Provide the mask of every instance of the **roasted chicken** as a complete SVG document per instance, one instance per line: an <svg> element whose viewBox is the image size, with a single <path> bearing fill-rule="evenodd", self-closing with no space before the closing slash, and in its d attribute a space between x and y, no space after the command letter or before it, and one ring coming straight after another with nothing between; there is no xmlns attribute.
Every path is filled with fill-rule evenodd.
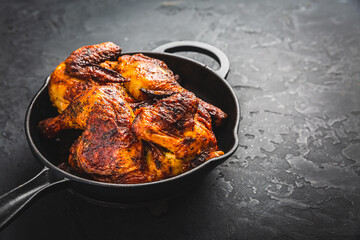
<svg viewBox="0 0 360 240"><path fill-rule="evenodd" d="M119 56L121 49L111 42L83 47L75 51L62 63L52 73L49 85L49 91L50 99L58 110L60 114L56 117L43 120L38 124L45 137L53 137L63 129L79 129L83 131L79 138L74 142L70 149L68 163L73 171L83 176L104 182L123 183L138 183L156 181L177 175L197 166L207 160L225 154L217 147L217 141L212 128L220 124L227 115L218 108L201 100L178 84L173 73L164 62L147 57L141 54L123 56L114 61Z"/></svg>
<svg viewBox="0 0 360 240"><path fill-rule="evenodd" d="M104 109L112 107L112 103L119 101L118 99L123 99L122 92L118 89L122 89L114 86L93 86L83 91L73 99L69 106L58 116L41 121L39 124L44 136L49 137L53 137L60 131L64 129L77 129L84 130L86 126L88 119L94 108L104 108ZM128 105L129 105L126 101L122 101ZM132 118L134 116L131 110Z"/></svg>
<svg viewBox="0 0 360 240"><path fill-rule="evenodd" d="M120 82L129 81L113 70L118 62L114 61L118 57L121 52L121 48L110 42L83 47L73 52L65 61L58 65L54 72L50 75L50 79L48 87L50 99L55 107L58 109L60 114L78 94L94 85L114 85L122 91L124 96L128 102L134 102L134 99L126 92L125 87L121 89L122 85Z"/></svg>
<svg viewBox="0 0 360 240"><path fill-rule="evenodd" d="M59 113L65 110L70 103L77 95L85 90L90 88L94 85L113 85L119 88L121 87L121 84L107 83L102 83L88 79L79 79L81 78L71 76L67 71L65 62L60 63L51 75L49 83L48 88L50 99L54 106L58 109ZM99 64L102 66L109 68L118 62L107 61ZM121 89L127 98L128 96L124 87Z"/></svg>
<svg viewBox="0 0 360 240"><path fill-rule="evenodd" d="M146 158L150 173L154 171L156 179L174 176L198 165L211 158L223 155L224 153L218 149L216 137L212 131L211 120L209 113L199 103L199 99L193 94L189 92L178 93L158 101L154 104L140 108L135 113L136 116L132 126L135 134L141 139L151 143L147 148Z"/></svg>
<svg viewBox="0 0 360 240"><path fill-rule="evenodd" d="M65 62L67 70L71 76L77 77L83 79L91 79L100 82L124 82L129 81L115 71L111 69L103 67L98 64L107 60L116 60L122 51L120 47L111 42L106 42L100 44L89 46L82 47L76 50L67 58Z"/></svg>
<svg viewBox="0 0 360 240"><path fill-rule="evenodd" d="M143 149L141 141L137 139L132 130L132 124L134 115L128 103L121 97L121 93L114 88L106 86L107 87L96 87L81 94L83 97L76 98L69 107L75 106L80 106L85 102L87 106L82 107L89 110L88 115L81 111L70 111L74 114L80 113L76 119L83 116L86 120L85 130L72 146L70 150L69 163L71 167L80 173L84 173L97 180L118 183L136 183L148 181L147 176L144 172L145 165L143 159Z"/></svg>
<svg viewBox="0 0 360 240"><path fill-rule="evenodd" d="M75 142L70 149L69 163L71 167L79 173L88 175L97 180L111 182L134 183L147 181L146 174L142 174L145 166L142 156L143 150L141 141L137 139L132 130L132 124L134 117L132 109L122 96L120 91L113 86L93 86L79 94L61 114L55 117L41 121L39 125L44 135L48 137L54 137L60 130L72 128L85 130Z"/></svg>
<svg viewBox="0 0 360 240"><path fill-rule="evenodd" d="M136 135L142 139L156 144L174 153L176 158L186 160L191 160L202 154L211 154L217 151L217 142L211 126L211 119L208 113L199 102L195 95L189 92L182 92L160 100L154 104L146 107L141 108L136 111L136 117L133 124L133 128Z"/></svg>
<svg viewBox="0 0 360 240"><path fill-rule="evenodd" d="M147 95L144 91L149 90L155 94L163 94L183 92L188 92L188 90L184 89L176 80L173 73L163 61L145 56L142 54L137 54L133 55L124 55L118 58L119 63L113 68L120 73L124 77L131 80L125 83L125 86L131 95L138 100L143 100L147 99ZM219 126L226 117L227 115L220 109L204 101L199 100L201 105L208 111L212 118L214 126Z"/></svg>

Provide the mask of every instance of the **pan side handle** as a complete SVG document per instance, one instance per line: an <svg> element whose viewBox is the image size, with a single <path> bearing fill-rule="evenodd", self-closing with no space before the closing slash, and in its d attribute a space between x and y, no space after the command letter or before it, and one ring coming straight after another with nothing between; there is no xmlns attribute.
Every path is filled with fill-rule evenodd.
<svg viewBox="0 0 360 240"><path fill-rule="evenodd" d="M64 186L64 183L68 182L69 180L65 178L60 179L54 176L47 167L45 167L40 173L30 180L7 193L1 196L0 197L0 230L4 228L18 213L40 193L55 186Z"/></svg>
<svg viewBox="0 0 360 240"><path fill-rule="evenodd" d="M165 52L169 53L182 52L195 52L202 53L210 57L211 57L219 63L220 67L218 70L213 70L221 77L225 79L229 71L230 67L229 60L225 53L219 49L213 46L206 43L194 41L178 41L174 42L171 42L160 46L154 49L153 52Z"/></svg>

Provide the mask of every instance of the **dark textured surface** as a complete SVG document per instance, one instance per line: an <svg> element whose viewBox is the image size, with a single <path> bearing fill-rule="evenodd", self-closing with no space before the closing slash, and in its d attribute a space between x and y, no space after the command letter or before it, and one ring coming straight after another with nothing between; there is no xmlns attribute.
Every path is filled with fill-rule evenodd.
<svg viewBox="0 0 360 240"><path fill-rule="evenodd" d="M243 118L240 125L240 146L232 158L216 169L198 186L187 194L169 202L167 214L158 217L145 208L135 209L113 209L90 204L63 190L48 194L37 200L0 234L1 239L360 239L360 1L225 1L205 0L201 1L78 1L2 1L0 12L0 73L2 79L0 83L0 195L23 183L40 171L41 167L32 157L25 138L23 120L29 101L42 84L46 76L75 49L84 45L113 41L127 51L150 50L166 42L181 40L198 40L217 46L229 56L232 67L227 79L236 91L241 104ZM212 66L217 66L207 58L189 54Z"/></svg>

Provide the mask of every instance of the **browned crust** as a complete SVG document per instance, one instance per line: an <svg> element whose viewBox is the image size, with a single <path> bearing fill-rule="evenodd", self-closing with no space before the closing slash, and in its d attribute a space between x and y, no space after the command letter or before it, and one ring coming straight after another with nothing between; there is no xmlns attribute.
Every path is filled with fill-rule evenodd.
<svg viewBox="0 0 360 240"><path fill-rule="evenodd" d="M106 42L104 43L89 46L85 46L78 49L71 53L71 55L67 58L65 62L67 70L71 76L77 77L83 79L90 79L101 82L124 82L128 80L115 71L101 66L98 64L107 60L115 60L118 58L122 51L120 47L111 42Z"/></svg>

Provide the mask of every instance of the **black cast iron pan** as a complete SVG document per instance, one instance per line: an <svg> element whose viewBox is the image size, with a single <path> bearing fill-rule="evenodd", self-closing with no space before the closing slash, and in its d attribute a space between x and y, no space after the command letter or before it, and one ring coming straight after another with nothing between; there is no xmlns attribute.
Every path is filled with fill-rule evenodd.
<svg viewBox="0 0 360 240"><path fill-rule="evenodd" d="M0 229L6 225L13 217L33 199L41 193L51 189L66 188L79 195L98 203L121 204L141 204L167 198L185 190L198 182L215 167L222 163L232 155L238 146L238 128L240 116L239 104L235 94L229 84L224 80L229 70L229 60L223 52L213 46L199 42L181 41L163 45L150 52L141 52L145 55L164 61L174 73L181 77L181 85L191 91L204 100L220 108L228 114L228 118L223 126L215 130L219 146L225 154L219 157L211 159L198 167L180 175L160 181L140 184L116 184L99 182L73 175L56 167L60 163L66 161L69 147L78 134L73 131L65 131L56 139L51 140L43 138L38 128L38 124L41 120L57 115L56 111L52 106L48 95L47 86L49 78L46 79L45 83L32 100L26 113L25 126L27 140L35 158L44 166L43 170L32 179L8 193L0 197ZM180 51L190 51L203 53L215 59L220 65L220 69L215 71L202 64L190 59L173 54ZM127 54L137 54L135 53L123 53Z"/></svg>

